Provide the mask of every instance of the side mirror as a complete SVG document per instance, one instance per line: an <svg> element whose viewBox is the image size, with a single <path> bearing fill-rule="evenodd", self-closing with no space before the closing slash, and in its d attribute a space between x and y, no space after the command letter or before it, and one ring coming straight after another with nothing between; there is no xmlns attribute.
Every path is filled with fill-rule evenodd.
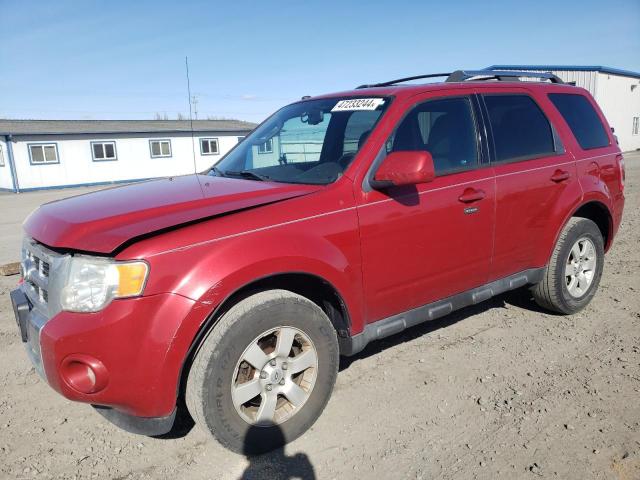
<svg viewBox="0 0 640 480"><path fill-rule="evenodd" d="M374 188L379 189L394 186L413 185L430 182L435 178L435 174L433 160L431 154L426 151L397 151L389 154L383 161L375 174L371 183Z"/></svg>

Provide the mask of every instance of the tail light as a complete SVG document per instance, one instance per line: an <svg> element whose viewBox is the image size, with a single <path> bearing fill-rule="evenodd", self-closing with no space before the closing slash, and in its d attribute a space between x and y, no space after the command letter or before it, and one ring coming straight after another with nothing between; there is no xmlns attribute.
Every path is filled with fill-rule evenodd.
<svg viewBox="0 0 640 480"><path fill-rule="evenodd" d="M618 154L616 158L619 170L619 179L621 190L624 190L625 178L625 168L624 159L622 154Z"/></svg>

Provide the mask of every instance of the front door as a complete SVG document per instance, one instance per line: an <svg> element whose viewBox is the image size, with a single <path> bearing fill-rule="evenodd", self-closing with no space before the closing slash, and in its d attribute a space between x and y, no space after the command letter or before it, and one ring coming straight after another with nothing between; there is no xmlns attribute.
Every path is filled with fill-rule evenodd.
<svg viewBox="0 0 640 480"><path fill-rule="evenodd" d="M430 183L407 187L391 187L381 191L364 192L358 206L363 262L364 291L368 322L376 321L487 283L492 253L495 196L492 170L481 161L480 146L475 110L468 96L453 96L417 99L386 142L385 151L425 150L430 152L434 160L436 178Z"/></svg>

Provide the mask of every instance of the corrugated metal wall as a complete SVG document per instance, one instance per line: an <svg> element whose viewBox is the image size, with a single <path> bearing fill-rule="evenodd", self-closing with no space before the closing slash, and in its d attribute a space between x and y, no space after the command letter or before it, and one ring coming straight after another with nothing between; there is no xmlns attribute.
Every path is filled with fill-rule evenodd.
<svg viewBox="0 0 640 480"><path fill-rule="evenodd" d="M575 82L575 85L586 89L595 97L597 97L597 78L598 76L596 71L586 71L564 70L539 70L519 69L520 71L543 72L551 72L560 78L565 82ZM538 81L535 79L531 79L523 78L524 81Z"/></svg>

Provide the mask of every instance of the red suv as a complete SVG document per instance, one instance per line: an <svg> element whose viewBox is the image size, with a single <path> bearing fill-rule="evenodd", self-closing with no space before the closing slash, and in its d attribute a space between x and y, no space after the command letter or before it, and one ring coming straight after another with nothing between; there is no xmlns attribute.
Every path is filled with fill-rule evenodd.
<svg viewBox="0 0 640 480"><path fill-rule="evenodd" d="M528 286L539 305L567 315L584 308L597 292L605 257L620 224L624 202L624 167L622 155L602 113L587 91L563 83L554 75L526 72L456 71L440 83L406 83L429 75L364 86L345 92L304 99L278 110L207 172L109 189L45 204L25 220L21 284L10 294L22 336L33 364L50 385L68 399L89 403L114 424L136 433L159 435L170 431L183 398L195 421L231 450L262 452L298 437L313 424L328 401L338 372L339 355L353 355L373 341L512 289Z"/></svg>

